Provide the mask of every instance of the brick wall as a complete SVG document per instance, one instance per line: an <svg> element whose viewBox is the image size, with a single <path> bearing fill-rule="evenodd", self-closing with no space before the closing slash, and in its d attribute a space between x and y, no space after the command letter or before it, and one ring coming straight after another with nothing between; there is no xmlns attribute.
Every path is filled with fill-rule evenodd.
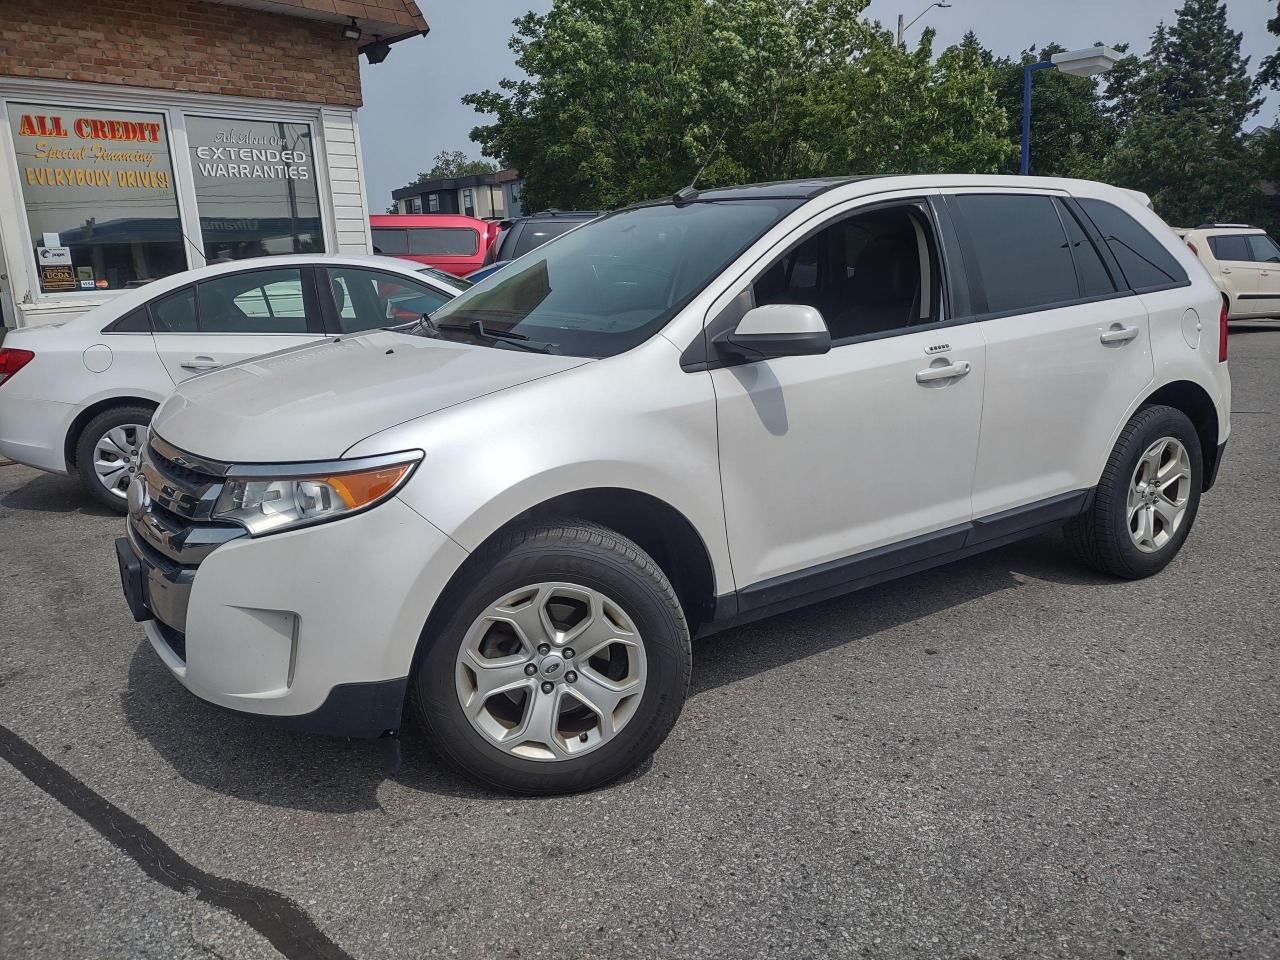
<svg viewBox="0 0 1280 960"><path fill-rule="evenodd" d="M341 38L339 24L191 0L58 0L49 3L24 0L0 0L0 76L58 79L348 106L361 105L356 43Z"/></svg>

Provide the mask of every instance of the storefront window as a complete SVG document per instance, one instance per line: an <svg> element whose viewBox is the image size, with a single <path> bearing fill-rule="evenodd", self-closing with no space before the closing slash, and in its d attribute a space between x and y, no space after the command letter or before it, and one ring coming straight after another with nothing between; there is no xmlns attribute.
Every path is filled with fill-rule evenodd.
<svg viewBox="0 0 1280 960"><path fill-rule="evenodd" d="M90 110L10 102L7 107L41 291L51 293L126 288L187 269L165 119L162 114L94 109Z"/></svg>
<svg viewBox="0 0 1280 960"><path fill-rule="evenodd" d="M187 116L185 122L205 255L209 262L282 254L323 252L324 246L312 137L308 124Z"/></svg>

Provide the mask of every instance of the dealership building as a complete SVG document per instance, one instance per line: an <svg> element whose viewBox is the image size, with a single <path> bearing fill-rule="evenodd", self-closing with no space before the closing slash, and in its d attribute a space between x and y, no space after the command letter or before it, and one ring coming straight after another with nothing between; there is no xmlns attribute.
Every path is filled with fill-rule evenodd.
<svg viewBox="0 0 1280 960"><path fill-rule="evenodd" d="M426 33L429 28L413 0L60 0L54 3L0 0L0 312L7 327L63 321L149 280L213 262L263 255L314 252L371 252L356 109L360 106L359 55L380 63L398 40Z"/></svg>

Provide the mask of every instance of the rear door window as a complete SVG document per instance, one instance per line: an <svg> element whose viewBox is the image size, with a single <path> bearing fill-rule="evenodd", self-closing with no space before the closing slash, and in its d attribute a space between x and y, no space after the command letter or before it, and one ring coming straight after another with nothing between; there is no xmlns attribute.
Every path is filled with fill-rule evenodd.
<svg viewBox="0 0 1280 960"><path fill-rule="evenodd" d="M1241 235L1229 235L1227 236L1216 236L1208 238L1209 244L1215 258L1221 261L1247 261L1251 260L1250 250L1245 237Z"/></svg>
<svg viewBox="0 0 1280 960"><path fill-rule="evenodd" d="M1097 228L1119 265L1129 285L1137 292L1142 292L1189 283L1186 273L1171 253L1149 232L1134 219L1114 204L1093 198L1078 198L1078 202Z"/></svg>
<svg viewBox="0 0 1280 960"><path fill-rule="evenodd" d="M1280 249L1268 235L1250 235L1246 238L1254 261L1266 263L1275 263L1280 262Z"/></svg>
<svg viewBox="0 0 1280 960"><path fill-rule="evenodd" d="M413 255L430 256L474 256L479 248L479 232L468 228L425 227L427 228L409 228L409 253Z"/></svg>
<svg viewBox="0 0 1280 960"><path fill-rule="evenodd" d="M1080 290L1082 297L1091 297L1102 296L1116 292L1117 288L1097 249L1071 211L1059 202L1058 209L1063 223L1065 227L1079 277Z"/></svg>
<svg viewBox="0 0 1280 960"><path fill-rule="evenodd" d="M258 270L218 277L198 284L199 328L201 332L242 333L306 334L309 328L303 295L301 270L297 268Z"/></svg>
<svg viewBox="0 0 1280 960"><path fill-rule="evenodd" d="M1002 194L973 194L954 197L969 234L971 252L985 289L990 313L999 313L1038 309L1079 299L1081 295L1069 243L1052 198L1045 196Z"/></svg>
<svg viewBox="0 0 1280 960"><path fill-rule="evenodd" d="M195 290L194 286L189 286L150 303L153 330L158 333L197 333Z"/></svg>

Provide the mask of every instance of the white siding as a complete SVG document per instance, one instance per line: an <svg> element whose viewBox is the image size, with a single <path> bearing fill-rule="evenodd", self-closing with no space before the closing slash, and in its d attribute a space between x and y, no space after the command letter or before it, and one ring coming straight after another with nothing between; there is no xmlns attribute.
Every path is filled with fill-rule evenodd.
<svg viewBox="0 0 1280 960"><path fill-rule="evenodd" d="M328 176L332 193L335 238L337 243L337 252L363 254L372 252L368 223L369 210L366 203L358 125L354 111L334 108L325 108L322 112L323 135Z"/></svg>

